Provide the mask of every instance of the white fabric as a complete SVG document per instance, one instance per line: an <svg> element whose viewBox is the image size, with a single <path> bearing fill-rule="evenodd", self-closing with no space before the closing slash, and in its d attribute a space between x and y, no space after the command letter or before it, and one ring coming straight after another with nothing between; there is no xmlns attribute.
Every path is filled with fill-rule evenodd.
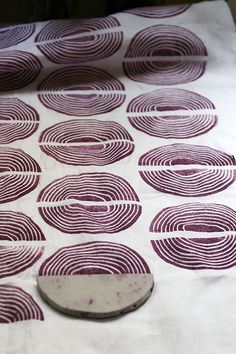
<svg viewBox="0 0 236 354"><path fill-rule="evenodd" d="M47 239L43 257L29 269L15 276L1 279L0 284L10 284L19 286L32 295L43 311L45 321L25 321L0 325L0 354L57 354L61 353L106 354L156 353L165 354L234 354L236 349L236 276L235 267L222 271L204 270L191 271L179 268L165 262L156 255L151 246L150 240L158 238L149 232L149 225L158 211L168 206L189 203L193 199L159 193L143 182L138 175L138 160L141 155L156 147L177 142L204 145L232 154L236 153L235 131L236 127L236 38L234 24L228 7L225 2L220 0L192 5L185 13L174 17L159 19L144 18L125 13L113 15L121 22L125 37L124 44L116 54L93 64L106 70L112 74L115 66L116 76L125 84L127 97L124 105L112 112L100 115L99 119L110 119L120 123L131 133L136 145L134 153L127 158L114 164L100 167L72 167L60 164L43 154L36 142L42 130L61 121L62 116L54 111L46 109L39 101L36 93L30 89L3 94L8 97L17 97L36 108L40 115L40 126L36 133L24 140L18 140L10 145L30 153L40 165L43 172L38 186L34 191L18 200L7 204L0 204L0 210L12 210L25 212L41 227ZM208 52L207 69L204 75L196 81L174 86L196 92L210 99L215 105L219 120L217 126L206 134L186 140L164 139L149 137L135 129L129 124L126 111L127 103L137 95L151 91L161 87L134 82L124 76L122 69L122 61L131 37L141 29L158 24L167 24L183 26L196 34L204 43ZM40 297L36 287L36 276L41 263L60 247L92 240L105 240L119 242L132 247L142 255L149 265L155 279L155 286L151 298L138 310L116 319L100 321L85 320L67 317L51 309ZM36 200L40 190L50 182L62 176L87 171L109 172L122 176L131 183L139 196L143 207L142 215L134 225L121 233L96 235L64 235L43 222L38 212ZM205 197L195 198L194 201L221 203L236 209L236 185L234 184L222 192ZM44 58L33 42L35 35L46 23L37 23L36 33L26 41L16 45L14 49L27 50L38 55L43 64L49 67L53 65ZM37 78L37 82L41 82L43 78L43 73Z"/></svg>

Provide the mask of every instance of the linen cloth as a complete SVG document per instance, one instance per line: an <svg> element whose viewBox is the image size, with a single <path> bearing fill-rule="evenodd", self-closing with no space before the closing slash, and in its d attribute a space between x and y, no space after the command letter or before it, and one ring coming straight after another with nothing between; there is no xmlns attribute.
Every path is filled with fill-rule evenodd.
<svg viewBox="0 0 236 354"><path fill-rule="evenodd" d="M6 269L0 280L0 285L18 287L31 296L38 307L38 320L30 319L0 324L0 354L80 353L89 354L123 353L178 354L191 353L234 353L236 348L235 330L236 326L235 245L236 219L234 213L236 206L234 154L236 150L235 136L236 48L235 26L227 4L223 1L211 1L183 7L142 9L115 14L92 25L79 21L73 23L68 31L68 21L44 22L1 30L0 75L1 160L3 177L6 176L5 161L12 156L13 148L21 150L32 158L16 155L16 161L23 161L32 167L16 174L38 177L28 181L26 194L23 180L9 183L5 178L2 185L0 211L21 212L28 216L39 228L44 236L29 240L7 241L0 237L2 247L23 246L38 248L32 265L20 271L21 255L12 275L2 251L0 269ZM147 262L155 278L155 287L149 300L138 310L116 319L99 321L86 320L69 317L53 310L41 298L36 287L36 279L41 263L61 247L89 241L109 241L124 244L136 250ZM56 228L53 219L50 224L40 212L40 192L58 178L82 173L108 173L121 177L130 184L138 196L142 211L139 217L119 231L117 224L111 233L70 232ZM42 132L56 124L76 120L87 126L87 120L96 120L103 122L113 121L121 125L130 136L124 139L124 149L132 144L127 155L112 159L109 154L97 163L69 163L73 156L77 159L76 152L68 152L59 162L57 152L46 151L47 141L40 140ZM185 216L187 210L192 221L183 221L183 229L165 219L156 221L159 226L153 226L153 219L166 208L173 207L173 219L180 224L183 210L177 211L176 206L184 206ZM182 171L183 183L172 174L168 177L156 174L151 182L145 171ZM23 129L6 126L6 118L12 109L17 121L27 121ZM187 185L196 170L206 171L206 178L199 185L198 176ZM57 94L68 80L73 80L72 93ZM107 76L106 97L101 92L99 74ZM86 39L93 25L92 33L98 31L93 48ZM92 95L93 87L88 85L96 85L96 97L80 97L83 90ZM142 156L155 148L154 154L148 163ZM178 245L156 241L183 239ZM193 130L191 127L198 114L202 117ZM217 206L217 218L213 217L212 205ZM160 117L170 117L161 126ZM190 205L200 208L192 214ZM196 218L195 229L188 226ZM131 117L145 117L138 122ZM153 126L147 123L154 117ZM16 172L21 163L16 162ZM63 36L68 36L68 42L64 41ZM163 153L159 149L168 146ZM213 227L216 218L220 222ZM22 195L16 194L20 187ZM81 87L76 88L77 79ZM51 147L58 144L51 141Z"/></svg>

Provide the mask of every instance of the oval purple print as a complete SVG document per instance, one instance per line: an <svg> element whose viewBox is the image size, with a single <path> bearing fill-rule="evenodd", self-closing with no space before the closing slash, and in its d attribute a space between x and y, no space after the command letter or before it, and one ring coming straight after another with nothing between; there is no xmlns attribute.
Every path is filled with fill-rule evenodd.
<svg viewBox="0 0 236 354"><path fill-rule="evenodd" d="M103 70L94 67L82 66L70 66L70 67L59 69L50 74L38 87L38 95L40 100L44 106L60 113L77 116L87 116L101 114L110 112L122 105L125 99L124 86L121 82Z"/></svg>
<svg viewBox="0 0 236 354"><path fill-rule="evenodd" d="M41 266L39 272L40 276L72 275L107 274L141 274L150 273L150 269L144 259L135 251L129 247L118 243L101 241L95 241L91 242L83 243L77 245L69 246L61 248L48 258L44 262Z"/></svg>
<svg viewBox="0 0 236 354"><path fill-rule="evenodd" d="M166 239L151 241L154 250L161 259L177 267L193 270L213 269L218 270L227 269L236 266L236 255L235 251L236 243L236 236L231 235L227 236L202 238L196 238L188 239L181 237L168 238Z"/></svg>
<svg viewBox="0 0 236 354"><path fill-rule="evenodd" d="M22 150L14 148L9 147L0 147L0 203L5 203L16 200L21 197L25 195L37 187L39 181L41 170L38 164L31 156L27 154Z"/></svg>
<svg viewBox="0 0 236 354"><path fill-rule="evenodd" d="M55 20L50 22L40 31L35 40L38 48L51 62L58 64L76 64L105 58L111 56L120 48L123 39L123 35L119 21L115 18L110 16L105 18L84 20Z"/></svg>
<svg viewBox="0 0 236 354"><path fill-rule="evenodd" d="M118 123L110 121L103 121L88 119L76 119L56 124L48 128L41 133L39 140L41 150L58 161L65 164L72 165L83 165L87 166L94 165L100 166L110 164L120 160L132 153L134 149L134 143L132 138L128 132Z"/></svg>
<svg viewBox="0 0 236 354"><path fill-rule="evenodd" d="M45 187L40 193L38 198L39 206L39 212L46 223L65 233L73 234L82 233L115 233L126 229L134 224L140 216L142 209L137 195L134 190L128 182L122 178L116 175L108 173L84 173L76 175L69 175L54 181Z"/></svg>
<svg viewBox="0 0 236 354"><path fill-rule="evenodd" d="M39 320L43 321L44 319L43 313L39 306L34 300L31 295L26 292L20 288L15 286L9 285L0 285L0 323L11 323L19 321L32 320Z"/></svg>
<svg viewBox="0 0 236 354"><path fill-rule="evenodd" d="M0 241L44 241L45 239L44 235L39 227L30 217L25 214L21 212L12 211L8 211L4 210L5 211L0 211Z"/></svg>
<svg viewBox="0 0 236 354"><path fill-rule="evenodd" d="M32 107L17 98L0 98L0 144L8 144L18 140L24 139L30 136L38 129L39 123L39 115L37 111Z"/></svg>
<svg viewBox="0 0 236 354"><path fill-rule="evenodd" d="M0 49L8 48L9 47L17 44L24 41L30 37L33 33L35 30L35 24L24 24L22 25L17 25L6 27L0 29Z"/></svg>
<svg viewBox="0 0 236 354"><path fill-rule="evenodd" d="M154 233L177 232L183 232L187 231L192 232L202 232L206 233L211 232L219 232L236 231L236 211L222 204L208 203L188 203L180 205L168 207L161 210L152 221L150 227L149 231Z"/></svg>
<svg viewBox="0 0 236 354"><path fill-rule="evenodd" d="M133 127L151 136L166 138L176 138L176 139L191 138L206 133L216 125L217 121L217 117L214 112L215 108L212 102L205 97L193 92L181 89L166 88L157 90L135 97L129 104L127 108L128 117L130 122ZM200 111L204 109L204 113Z"/></svg>
<svg viewBox="0 0 236 354"><path fill-rule="evenodd" d="M5 51L0 53L0 91L4 91L15 90L22 88L30 84L38 75L42 67L41 63L37 57L31 53L23 51L15 50L10 51Z"/></svg>
<svg viewBox="0 0 236 354"><path fill-rule="evenodd" d="M185 144L171 144L173 145L164 146L151 150L140 157L139 161L139 165L144 167L140 174L144 181L158 191L170 194L189 197L205 196L219 192L225 189L235 181L235 171L230 167L235 165L235 161L234 157L223 152L204 146ZM181 171L181 166L187 166L196 165L196 168L182 169ZM153 166L152 169L145 169L145 166ZM227 170L220 167L227 166Z"/></svg>
<svg viewBox="0 0 236 354"><path fill-rule="evenodd" d="M0 279L6 277L12 276L24 271L29 268L42 256L44 248L43 246L0 246Z"/></svg>
<svg viewBox="0 0 236 354"><path fill-rule="evenodd" d="M125 12L142 17L151 18L166 18L175 16L183 13L192 5L188 4L182 4L180 5L159 6L148 6L137 8L126 10Z"/></svg>
<svg viewBox="0 0 236 354"><path fill-rule="evenodd" d="M123 67L126 75L132 80L152 85L172 85L188 83L198 79L205 73L206 61L198 58L207 56L207 51L202 41L192 32L182 27L166 25L156 25L147 28L137 33L132 40L126 53L124 58Z"/></svg>

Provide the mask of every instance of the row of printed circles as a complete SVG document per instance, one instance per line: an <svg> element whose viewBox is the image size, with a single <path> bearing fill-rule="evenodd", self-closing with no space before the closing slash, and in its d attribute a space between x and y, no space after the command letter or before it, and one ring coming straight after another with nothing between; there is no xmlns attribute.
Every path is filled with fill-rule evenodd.
<svg viewBox="0 0 236 354"><path fill-rule="evenodd" d="M148 135L167 139L172 138L181 139L190 138L204 134L214 128L217 123L217 117L214 104L207 98L194 92L187 90L170 88L156 90L136 97L129 102L127 109L127 116L130 123L134 128ZM69 143L76 143L75 138L78 135L78 144L82 142L83 135L79 130L83 129L85 135L87 126L87 133L93 129L95 133L90 133L91 137L87 141L85 136L84 143L99 142L109 144L110 140L115 140L133 145L133 140L129 133L118 123L97 120L89 118L82 118L70 120L57 124L49 128L42 133L39 140L40 144L44 144L49 148L50 143L58 144ZM18 98L0 98L1 123L0 144L8 144L20 139L25 139L34 133L39 128L39 114L34 108L28 105ZM62 112L63 114L83 117L103 113L107 113L115 108L112 103L116 105L117 101L109 100L109 94L98 94L92 107L91 101L87 107L87 95L80 96L76 93L76 98L70 94L68 99L61 95L55 96L54 94L44 95L39 94L39 98L47 108ZM124 100L123 94L115 97L116 98ZM103 78L102 84L106 85L106 78ZM83 78L79 74L77 82ZM87 77L87 80L93 80L94 78ZM82 66L81 73L84 72ZM65 131L64 136L61 132ZM73 77L76 82L76 76ZM109 136L109 129L111 133Z"/></svg>
<svg viewBox="0 0 236 354"><path fill-rule="evenodd" d="M165 193L186 197L196 197L207 196L222 191L235 182L235 158L228 154L206 146L183 144L178 143L159 147L151 150L141 156L139 160L140 176L147 184L158 191ZM35 189L39 182L41 170L37 162L29 155L22 150L10 147L0 147L0 166L1 178L0 189L1 193L0 198L0 203L6 203L16 200ZM94 177L99 178L103 181L103 176L107 176L108 180L116 180L116 177L110 178L108 173L96 173ZM88 182L92 173L84 173L78 176L80 182L80 176L88 176ZM62 185L58 181L58 188ZM81 155L77 158L80 162ZM117 180L123 180L117 176ZM54 184L57 185L57 179ZM69 176L67 179L69 184Z"/></svg>
<svg viewBox="0 0 236 354"><path fill-rule="evenodd" d="M229 233L235 233L236 219L236 212L227 206L217 204L191 203L166 208L160 211L151 222L150 232L157 233L182 232L189 231L197 233L211 233L218 232L218 236L199 238L172 237L151 241L154 251L165 261L176 266L187 269L208 269L221 270L235 266L236 262L235 252L236 240L235 236ZM97 274L104 273L108 274L135 273L141 274L150 272L149 267L140 255L127 246L112 242L95 241L61 248L41 265L39 275L62 275L85 274ZM8 323L28 319L34 319L43 320L43 314L41 309L30 295L18 287L10 285L0 285L0 323ZM44 236L36 224L24 214L15 212L1 212L0 217L5 230L0 236L6 240L44 240ZM13 275L25 270L33 264L40 256L41 251L35 252L36 247L31 249L31 255L27 246L17 247L1 247L0 261L1 265L1 277ZM227 236L222 232L228 232Z"/></svg>
<svg viewBox="0 0 236 354"><path fill-rule="evenodd" d="M68 176L53 182L40 193L38 200L43 205L39 207L40 213L46 222L64 232L71 232L70 227L74 228L74 233L87 232L118 232L131 226L139 217L142 209L137 195L129 183L118 176L105 173ZM206 49L199 39L189 31L176 26L153 26L136 34L125 56L124 70L128 77L134 80L152 84L163 84L167 85L192 81L201 76L205 69L205 61L188 61L188 56L207 56ZM204 97L185 90L161 90L150 94L139 96L131 102L127 110L130 122L135 128L153 136L182 138L200 135L211 129L217 122L213 104ZM103 165L112 163L132 153L134 146L133 139L127 131L117 123L94 120L74 120L60 123L44 131L40 137L40 146L43 151L63 163L69 163L71 156L75 156L74 165L78 165L83 161L87 165ZM68 115L88 116L107 112L120 106L124 101L124 85L109 74L96 68L86 67L72 67L68 69L57 70L44 80L39 87L39 99L47 107ZM79 29L82 41L78 40L77 22L68 22L68 27L58 21L49 23L39 34L36 39L38 48L54 63L67 63L82 62L86 52L86 62L90 55L98 60L111 55L121 46L123 32L106 33L96 36L99 40L95 48L93 36L88 36L84 52L84 32L119 27L118 21L113 17L102 20L90 21ZM20 150L5 147L2 172L4 181L9 187L2 196L4 202L15 200L36 187L39 181L40 167L31 157ZM19 99L2 99L3 120L2 145L30 136L38 128L39 120L38 113ZM1 55L3 65L1 91L16 89L26 86L35 79L41 69L41 65L37 58L30 53L19 51L7 51ZM21 213L3 211L1 215L2 223L2 240L46 240L39 227L27 216ZM2 313L1 322L10 322L30 318L44 319L42 312L29 294L16 287L2 285L0 290L3 300L11 296L8 306L16 305L22 310L12 316L0 306ZM1 247L1 260L9 259L8 265L2 268L2 277L16 274L32 265L42 255L43 247ZM13 46L30 36L34 30L34 25L27 26L13 27L6 30L1 43L2 49L11 37ZM140 9L132 11L139 16L162 18L169 15L176 15L186 10L188 6L172 6L167 10L155 8L157 12ZM214 165L213 161L217 161L216 166L232 165L233 158L225 154L206 147L193 147L197 149L209 149L211 156L205 164ZM74 197L79 198L83 201L87 198L88 205L74 205L64 201ZM186 55L186 61L161 61L160 56L176 57ZM75 184L87 185L89 181L89 188L84 195L79 196ZM86 122L90 129L83 132L85 139L78 134L76 139L72 131L79 131ZM15 71L16 63L20 68L27 69L27 76L21 73L8 76L11 70ZM188 110L210 109L208 115L199 113L189 116ZM162 37L179 45L163 47ZM93 226L84 230L81 221L87 220ZM82 142L90 146L87 156L81 146ZM102 224L98 222L98 213L106 216ZM176 133L179 123L184 124L186 129ZM94 180L101 184L100 190L94 190ZM20 306L17 296L24 298L24 306ZM145 156L143 166L149 165L150 158ZM94 143L101 149L96 153L92 147ZM153 241L153 246L157 253L160 246ZM179 144L180 150L184 151L189 147ZM10 185L18 185L17 191L11 190ZM192 41L191 45L185 43L189 35ZM68 86L64 87L65 78L71 81ZM70 226L62 220L69 216ZM89 41L93 44L93 52L89 51ZM184 110L186 114L175 114L179 110ZM133 59L145 56L145 61ZM91 81L96 81L97 85L87 85ZM141 175L151 185L142 170ZM193 162L195 152L188 158ZM13 114L20 109L23 115ZM114 46L103 46L107 41ZM83 90L83 94L79 96L77 90ZM67 132L66 137L61 134L62 130ZM176 102L169 98L176 95ZM153 58L157 56L160 60L148 60ZM156 162L158 167L166 164ZM96 133L91 137L91 128ZM14 239L11 230L16 230ZM24 260L20 265L16 259ZM168 115L164 114L167 110L172 112ZM63 199L63 206L57 205ZM91 244L92 250L98 244ZM63 42L56 39L65 37ZM56 91L64 91L62 96ZM3 124L12 119L11 124ZM195 161L199 161L200 157L195 157ZM79 101L74 100L73 93ZM156 111L163 113L157 116ZM9 174L9 170L17 173ZM100 94L106 90L106 95ZM184 105L180 103L185 98ZM115 183L115 188L109 189ZM61 191L66 189L66 195ZM148 100L148 107L144 107ZM158 29L159 36L155 35ZM223 162L226 156L227 163ZM100 206L95 205L102 201ZM71 107L69 112L66 107ZM182 49L178 52L177 47Z"/></svg>
<svg viewBox="0 0 236 354"><path fill-rule="evenodd" d="M123 68L126 75L132 80L153 85L170 85L186 83L197 79L203 75L206 65L207 50L199 37L184 27L160 24L148 27L135 34L130 43L123 60ZM120 49L123 41L123 32L119 21L111 16L106 18L84 21L52 21L45 25L37 35L35 39L35 46L46 56L48 60L56 64L67 64L74 65L85 62L103 59L112 55ZM38 75L42 68L42 64L34 54L16 49L3 51L0 56L1 71L0 76L1 80L0 91L19 89L31 83ZM7 28L1 31L2 37L0 41L0 48L3 49L11 45L15 45L28 38L35 30L35 25L26 25ZM54 91L60 87L62 76L66 74L66 69L55 73L49 78L55 81ZM71 68L73 73L77 66ZM87 67L88 71L94 69Z"/></svg>

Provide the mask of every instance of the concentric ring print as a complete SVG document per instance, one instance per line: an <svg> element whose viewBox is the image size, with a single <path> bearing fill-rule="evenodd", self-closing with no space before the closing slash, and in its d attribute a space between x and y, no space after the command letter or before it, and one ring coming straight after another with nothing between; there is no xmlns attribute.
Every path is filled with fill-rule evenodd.
<svg viewBox="0 0 236 354"><path fill-rule="evenodd" d="M157 255L166 262L181 268L192 270L202 270L206 269L219 270L230 268L236 266L236 255L235 251L236 241L236 211L225 205L213 203L188 203L162 209L154 218L151 223L149 231L157 235L159 239L151 241L152 246Z"/></svg>
<svg viewBox="0 0 236 354"><path fill-rule="evenodd" d="M27 194L36 188L39 182L40 175L41 169L37 162L29 155L22 150L10 147L0 147L0 203L5 203L9 202L14 201Z"/></svg>
<svg viewBox="0 0 236 354"><path fill-rule="evenodd" d="M144 259L135 251L129 247L118 243L101 241L93 241L91 242L83 243L71 246L67 246L60 249L47 259L43 263L40 268L39 273L40 276L70 275L95 274L135 274L150 273L150 269Z"/></svg>
<svg viewBox="0 0 236 354"><path fill-rule="evenodd" d="M27 215L21 212L6 210L0 210L0 239L1 243L0 248L0 278L3 278L15 275L24 271L32 266L36 262L37 262L42 255L45 247L41 245L43 240L45 242L45 237L40 227ZM38 241L40 245L30 245L32 241ZM10 241L10 244L4 245L5 241ZM21 244L23 240L25 244Z"/></svg>
<svg viewBox="0 0 236 354"><path fill-rule="evenodd" d="M124 11L124 12L146 18L157 19L166 18L176 16L181 14L188 10L191 5L189 4L182 4L180 5L159 6L148 6L137 8L131 9Z"/></svg>
<svg viewBox="0 0 236 354"><path fill-rule="evenodd" d="M38 225L27 215L21 212L12 211L6 210L0 210L0 241L44 241L45 237L42 231Z"/></svg>
<svg viewBox="0 0 236 354"><path fill-rule="evenodd" d="M91 119L77 119L64 122L58 123L48 128L41 133L39 140L40 147L43 152L57 160L58 162L69 165L84 166L94 165L99 166L111 164L120 160L130 155L134 150L134 143L132 138L125 128L118 123L111 121L103 121Z"/></svg>
<svg viewBox="0 0 236 354"><path fill-rule="evenodd" d="M38 58L33 54L25 51L15 50L9 50L0 52L0 91L8 91L20 89L28 85L33 81L34 81L41 71L42 65Z"/></svg>
<svg viewBox="0 0 236 354"><path fill-rule="evenodd" d="M84 173L76 175L68 175L52 182L42 189L38 197L39 211L44 221L62 232L70 234L89 233L95 234L98 233L116 233L124 230L132 226L140 216L142 208L140 204L138 196L132 187L126 180L119 176L108 173Z"/></svg>
<svg viewBox="0 0 236 354"><path fill-rule="evenodd" d="M193 270L199 270L210 269L219 270L226 269L236 266L236 260L235 250L236 244L236 235L230 235L228 236L197 238L190 238L180 237L168 238L160 240L152 241L152 245L154 250L160 258L169 263L178 267Z"/></svg>
<svg viewBox="0 0 236 354"><path fill-rule="evenodd" d="M42 311L31 295L26 292L22 289L18 287L10 285L0 285L0 323L4 323L7 324L19 321L32 320L37 320L44 321L44 316Z"/></svg>
<svg viewBox="0 0 236 354"><path fill-rule="evenodd" d="M38 87L38 96L42 104L48 108L63 114L75 116L90 116L110 112L122 105L125 99L124 86L120 81L105 71L94 67L84 66L70 66L62 69L58 69L49 75Z"/></svg>
<svg viewBox="0 0 236 354"><path fill-rule="evenodd" d="M123 35L119 21L114 17L110 16L105 18L85 20L55 20L50 22L40 31L35 40L38 48L51 62L58 64L76 64L105 58L114 54L121 46L123 38Z"/></svg>
<svg viewBox="0 0 236 354"><path fill-rule="evenodd" d="M139 160L139 165L142 169L139 174L146 183L159 192L185 197L195 197L206 196L217 193L224 190L234 183L236 175L234 167L235 165L235 157L224 152L205 146L185 144L172 144L154 149L141 156ZM182 168L186 166L194 166L187 169Z"/></svg>
<svg viewBox="0 0 236 354"><path fill-rule="evenodd" d="M30 24L16 25L0 28L0 49L2 49L10 47L22 42L26 40L34 33L35 29L35 24L31 23Z"/></svg>
<svg viewBox="0 0 236 354"><path fill-rule="evenodd" d="M0 98L0 144L9 144L15 141L25 139L32 135L38 128L39 124L39 115L37 111L32 107L28 105L21 100L17 98L13 98Z"/></svg>
<svg viewBox="0 0 236 354"><path fill-rule="evenodd" d="M0 246L0 279L3 278L15 275L24 271L32 266L42 255L44 250L44 246Z"/></svg>
<svg viewBox="0 0 236 354"><path fill-rule="evenodd" d="M170 25L156 25L144 29L137 33L132 39L124 58L123 66L126 76L132 80L151 85L172 85L188 83L197 80L204 74L206 67L207 50L202 40L190 31L182 27Z"/></svg>
<svg viewBox="0 0 236 354"><path fill-rule="evenodd" d="M222 204L210 203L189 203L176 206L173 206L162 209L155 217L152 221L150 227L150 232L157 233L190 231L193 232L232 232L236 230L236 212L231 208Z"/></svg>
<svg viewBox="0 0 236 354"><path fill-rule="evenodd" d="M216 126L218 118L215 113L215 106L209 99L199 94L187 90L171 88L166 88L157 90L144 94L138 96L131 100L127 108L128 119L132 126L138 130L152 136L168 139L169 138L174 138L179 139L190 138L204 134Z"/></svg>

